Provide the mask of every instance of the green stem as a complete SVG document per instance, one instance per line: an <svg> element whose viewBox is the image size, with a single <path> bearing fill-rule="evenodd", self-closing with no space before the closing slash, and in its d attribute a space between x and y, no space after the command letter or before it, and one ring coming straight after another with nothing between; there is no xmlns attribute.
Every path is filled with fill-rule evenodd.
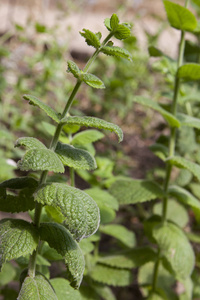
<svg viewBox="0 0 200 300"><path fill-rule="evenodd" d="M62 114L62 118L64 118L68 113L70 109L74 99L82 83L79 79L78 79L76 84L69 97L65 107ZM101 49L110 39L113 35L112 31L104 40L100 48L96 50L88 61L84 69L84 72L87 72L99 53L100 53ZM28 275L32 277L36 276L35 275L36 261L39 245L39 242L38 245L37 249L33 251L32 255L30 257L28 271ZM55 151L59 138L60 134L62 130L63 124L59 123L56 128L56 130L49 147L50 150ZM38 203L36 203L35 208L34 220L33 222L35 226L39 228L40 224L40 220L42 211L42 204ZM43 171L41 175L39 183L39 187L43 184L45 184L47 179L48 171ZM71 178L71 181L73 187L74 185L74 174Z"/></svg>
<svg viewBox="0 0 200 300"><path fill-rule="evenodd" d="M75 173L74 168L70 168L70 183L72 187L75 187Z"/></svg>

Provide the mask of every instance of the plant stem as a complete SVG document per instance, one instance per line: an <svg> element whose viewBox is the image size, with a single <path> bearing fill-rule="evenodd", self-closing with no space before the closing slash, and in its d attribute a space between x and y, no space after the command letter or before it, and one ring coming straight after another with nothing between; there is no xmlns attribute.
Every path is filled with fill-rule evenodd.
<svg viewBox="0 0 200 300"><path fill-rule="evenodd" d="M74 168L70 168L70 183L72 187L75 187L75 175Z"/></svg>
<svg viewBox="0 0 200 300"><path fill-rule="evenodd" d="M163 188L164 192L165 195L163 199L162 216L162 223L164 224L166 221L167 214L168 200L168 195L167 195L171 174L172 170L172 166L169 161L168 163L167 161L166 168L166 175ZM172 102L171 113L175 116L176 116L177 108L178 97L180 88L180 77L179 79L176 72L174 87L173 101ZM152 285L152 292L153 294L156 290L157 282L159 267L161 259L161 251L158 247L157 260L154 267ZM177 73L179 68L182 65L185 45L185 32L181 30L181 35L179 47L179 53L177 67ZM175 152L176 138L176 127L172 127L171 130L170 134L169 147L169 157L173 157ZM185 6L187 9L188 3L189 5L189 0L185 0Z"/></svg>
<svg viewBox="0 0 200 300"><path fill-rule="evenodd" d="M61 118L64 118L68 113L70 109L74 99L82 83L78 78L76 84L74 87L68 99L65 107L61 116ZM87 72L99 53L100 53L101 49L110 39L113 35L115 33L111 32L107 36L102 43L101 47L96 50L88 61L83 71ZM31 278L35 276L36 261L39 245L39 242L36 251L35 249L30 257L28 269L28 274ZM49 147L50 150L55 151L59 138L60 134L62 130L63 124L59 123L56 128L56 130ZM36 202L35 209L34 219L33 223L38 229L40 225L40 221L42 210L42 204ZM43 184L45 184L47 179L48 171L43 171L41 175L38 188L39 187ZM74 170L72 171L71 172L72 168L70 169L71 185L74 186Z"/></svg>

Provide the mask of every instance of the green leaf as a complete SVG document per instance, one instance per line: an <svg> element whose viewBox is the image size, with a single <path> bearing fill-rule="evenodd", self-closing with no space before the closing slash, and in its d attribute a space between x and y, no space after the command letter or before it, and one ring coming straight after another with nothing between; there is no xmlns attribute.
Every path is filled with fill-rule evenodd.
<svg viewBox="0 0 200 300"><path fill-rule="evenodd" d="M160 57L164 55L162 51L157 48L153 46L149 46L151 47L148 47L149 55L153 57Z"/></svg>
<svg viewBox="0 0 200 300"><path fill-rule="evenodd" d="M113 31L115 31L118 27L119 23L119 19L117 15L116 14L112 14L111 18L110 19L110 26Z"/></svg>
<svg viewBox="0 0 200 300"><path fill-rule="evenodd" d="M177 178L176 179L175 183L179 186L183 187L189 184L192 180L193 175L192 174L191 172L185 169L181 169L179 173Z"/></svg>
<svg viewBox="0 0 200 300"><path fill-rule="evenodd" d="M92 286L94 290L95 290L97 294L105 300L117 300L111 288L107 287L108 286L103 286L99 284L94 284L93 282ZM94 299L96 300L96 298Z"/></svg>
<svg viewBox="0 0 200 300"><path fill-rule="evenodd" d="M106 18L104 21L104 23L106 27L109 31L111 31L110 18Z"/></svg>
<svg viewBox="0 0 200 300"><path fill-rule="evenodd" d="M193 250L186 236L181 229L174 224L168 223L164 225L159 225L153 229L153 236L161 250L162 255L166 260L168 267L175 276L180 279L185 279L190 276L193 270L195 262L195 258Z"/></svg>
<svg viewBox="0 0 200 300"><path fill-rule="evenodd" d="M91 270L90 277L94 280L101 283L113 286L127 286L131 284L133 279L132 277L132 273L130 270L120 269L110 267L98 264L96 264L94 268Z"/></svg>
<svg viewBox="0 0 200 300"><path fill-rule="evenodd" d="M86 83L88 85L94 88L99 89L104 89L105 87L104 83L96 76L92 74L88 73L81 73L80 79Z"/></svg>
<svg viewBox="0 0 200 300"><path fill-rule="evenodd" d="M81 285L80 290L81 296L81 300L100 300L100 297L98 295L91 286L92 285Z"/></svg>
<svg viewBox="0 0 200 300"><path fill-rule="evenodd" d="M89 143L93 143L103 138L104 136L105 135L101 132L100 132L97 130L89 129L91 130L85 130L74 135L72 140L71 143L73 145L77 145L84 146L84 145Z"/></svg>
<svg viewBox="0 0 200 300"><path fill-rule="evenodd" d="M169 195L174 197L181 202L186 205L188 205L193 208L200 210L200 204L199 200L195 197L188 191L178 186L170 186L168 190L169 194Z"/></svg>
<svg viewBox="0 0 200 300"><path fill-rule="evenodd" d="M74 124L87 127L93 127L95 128L108 130L116 133L119 139L119 141L120 143L123 139L123 133L121 129L116 125L112 123L108 122L98 118L92 117L66 117L61 120L61 123L71 124L74 125Z"/></svg>
<svg viewBox="0 0 200 300"><path fill-rule="evenodd" d="M18 213L19 212L25 212L29 210L33 210L35 207L34 197L31 195L34 193L35 189L26 188L22 190L21 190L18 195L10 195L5 193L3 196L0 188L0 210L4 212Z"/></svg>
<svg viewBox="0 0 200 300"><path fill-rule="evenodd" d="M5 263L2 268L2 269L0 273L0 287L7 285L8 283L14 280L16 275L17 275L17 272L14 266L10 263Z"/></svg>
<svg viewBox="0 0 200 300"><path fill-rule="evenodd" d="M0 182L0 187L5 188L13 189L17 189L30 188L36 188L38 185L38 181L31 177L27 177L22 177L14 178L4 181L1 184Z"/></svg>
<svg viewBox="0 0 200 300"><path fill-rule="evenodd" d="M113 209L108 207L104 205L102 205L99 207L100 211L100 216L101 224L105 224L110 223L116 218L116 214L114 210Z"/></svg>
<svg viewBox="0 0 200 300"><path fill-rule="evenodd" d="M13 219L4 219L0 221L0 250L1 256L0 263L0 267L7 261L17 258L24 255L32 253L36 248L38 244L38 234L37 230L34 225L27 222L23 220Z"/></svg>
<svg viewBox="0 0 200 300"><path fill-rule="evenodd" d="M165 146L161 144L157 143L154 144L149 147L149 148L154 154L162 160L165 161L168 156L168 148Z"/></svg>
<svg viewBox="0 0 200 300"><path fill-rule="evenodd" d="M163 117L168 123L170 126L175 127L180 127L180 123L178 119L174 117L171 113L168 112L164 109L157 103L148 98L141 96L135 96L134 98L133 96L133 101L138 103L146 107L152 108L154 110L160 113Z"/></svg>
<svg viewBox="0 0 200 300"><path fill-rule="evenodd" d="M155 261L157 256L155 251L152 248L148 247L143 247L139 248L135 248L122 253L107 256L99 257L97 261L101 263L112 267L121 268L131 269L139 267L145 264L150 261Z"/></svg>
<svg viewBox="0 0 200 300"><path fill-rule="evenodd" d="M40 231L40 236L42 240L48 242L49 246L55 249L58 253L62 255L65 261L68 276L72 286L75 288L79 288L82 279L85 266L84 258L80 248L76 242L68 231L65 227L59 224L53 223L42 223L39 229Z"/></svg>
<svg viewBox="0 0 200 300"><path fill-rule="evenodd" d="M107 55L116 57L120 57L130 60L128 61L132 61L132 56L130 52L125 49L121 48L117 46L104 46L101 48L101 52L102 52Z"/></svg>
<svg viewBox="0 0 200 300"><path fill-rule="evenodd" d="M33 150L28 150L20 161L18 161L18 166L20 170L25 171L31 170L36 171L42 170L43 171L47 170L48 171L52 171L58 173L64 173L64 167L61 161L58 157L57 154L52 151L48 149L31 149Z"/></svg>
<svg viewBox="0 0 200 300"><path fill-rule="evenodd" d="M75 169L92 170L96 168L97 167L96 162L93 156L87 151L80 149L74 147L70 145L58 143L56 150L56 153L64 165L67 166L71 167Z"/></svg>
<svg viewBox="0 0 200 300"><path fill-rule="evenodd" d="M69 186L65 184L57 183L51 183L53 184L48 184L40 188L37 192L34 200L45 205L49 205L54 207L59 208L65 219L64 224L73 235L75 239L79 240L83 238L87 237L93 234L98 229L99 223L99 210L96 204L92 198L81 190Z"/></svg>
<svg viewBox="0 0 200 300"><path fill-rule="evenodd" d="M76 63L70 60L66 63L68 63L68 68L67 72L69 72L73 74L75 78L78 78L81 73L80 69L79 68L76 64Z"/></svg>
<svg viewBox="0 0 200 300"><path fill-rule="evenodd" d="M45 299L52 300L58 300L54 290L48 280L42 275L36 275L34 278L30 277L26 277L25 281L24 281L18 297L17 299L20 300L29 300L27 299L36 300L47 300Z"/></svg>
<svg viewBox="0 0 200 300"><path fill-rule="evenodd" d="M97 203L98 207L105 206L113 209L114 210L118 210L119 206L118 202L115 197L112 196L108 191L100 189L101 188L94 187L96 188L92 188L84 190L88 195L92 197L95 202Z"/></svg>
<svg viewBox="0 0 200 300"><path fill-rule="evenodd" d="M47 149L45 145L37 139L32 137L24 137L20 138L16 141L15 146L16 147L23 146L27 148L28 149Z"/></svg>
<svg viewBox="0 0 200 300"><path fill-rule="evenodd" d="M119 204L123 205L126 204L131 204L140 203L155 199L161 197L163 197L163 193L162 189L154 182L152 181L142 180L122 179L120 180L116 180L112 186L110 187L109 192L118 200Z"/></svg>
<svg viewBox="0 0 200 300"><path fill-rule="evenodd" d="M56 122L59 123L60 121L59 115L54 111L51 107L44 103L34 96L29 95L25 95L22 97L26 100L28 100L30 105L38 106L40 108L52 119Z"/></svg>
<svg viewBox="0 0 200 300"><path fill-rule="evenodd" d="M98 49L101 45L100 41L97 35L91 31L87 29L83 29L83 32L80 32L81 36L83 36L84 37L86 42L89 46L93 46L94 48Z"/></svg>
<svg viewBox="0 0 200 300"><path fill-rule="evenodd" d="M200 120L197 118L187 115L180 113L179 114L178 112L177 117L181 124L181 126L186 126L195 128L200 129Z"/></svg>
<svg viewBox="0 0 200 300"><path fill-rule="evenodd" d="M164 0L164 4L168 19L169 22L171 26L177 29L185 31L194 31L197 26L197 21L194 15L186 8L178 4L174 3L170 1Z"/></svg>
<svg viewBox="0 0 200 300"><path fill-rule="evenodd" d="M167 219L175 223L181 227L185 227L188 223L189 221L189 217L186 208L181 205L175 201L173 200L168 200L167 216L166 214ZM158 203L154 205L153 209L153 213L157 215L162 216L163 203Z"/></svg>
<svg viewBox="0 0 200 300"><path fill-rule="evenodd" d="M79 245L83 254L84 255L85 255L93 251L94 249L94 244L87 239L82 239L79 243Z"/></svg>
<svg viewBox="0 0 200 300"><path fill-rule="evenodd" d="M69 281L63 278L53 278L55 279L51 279L50 282L52 285L56 293L58 300L82 300L81 296L79 292L80 291L75 290L70 286Z"/></svg>
<svg viewBox="0 0 200 300"><path fill-rule="evenodd" d="M124 226L116 224L112 224L108 225L100 226L100 231L105 234L109 235L117 239L121 242L126 246L130 248L132 248L135 246L136 242L135 234L131 231L125 228Z"/></svg>
<svg viewBox="0 0 200 300"><path fill-rule="evenodd" d="M200 181L200 166L197 164L186 159L182 157L177 156L173 156L175 157L169 158L170 163L178 167L179 168L184 168L188 170L195 176L196 176L199 181Z"/></svg>
<svg viewBox="0 0 200 300"><path fill-rule="evenodd" d="M180 67L179 68L177 74L178 77L183 79L187 81L191 81L200 80L200 66L199 64L189 63L187 64L185 64Z"/></svg>
<svg viewBox="0 0 200 300"><path fill-rule="evenodd" d="M131 34L130 27L128 24L124 23L123 23L119 25L118 26L116 30L115 29L114 37L120 40L126 39L126 38L130 37Z"/></svg>

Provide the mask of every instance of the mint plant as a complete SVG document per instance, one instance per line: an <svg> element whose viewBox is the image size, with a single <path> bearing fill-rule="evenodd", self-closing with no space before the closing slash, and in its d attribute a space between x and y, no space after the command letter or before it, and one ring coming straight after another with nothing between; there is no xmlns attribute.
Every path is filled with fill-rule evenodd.
<svg viewBox="0 0 200 300"><path fill-rule="evenodd" d="M48 148L39 140L32 137L22 137L17 140L15 147L25 147L27 151L18 163L18 168L22 171L42 171L39 181L33 176L29 175L4 181L0 185L0 210L13 213L34 210L33 223L17 219L1 219L0 233L1 237L0 249L1 255L1 267L8 261L13 259L18 260L30 254L28 265L20 276L21 288L17 299L62 299L57 296L54 288L42 271L41 264L38 264L38 258L43 248L45 242L52 248L65 260L67 275L72 287L78 289L81 283L85 266L84 258L78 242L95 233L98 228L100 220L99 209L95 201L86 193L74 187L74 169L87 169L92 170L96 168L96 163L94 158L88 151L75 147L71 144L64 144L59 141L63 128L67 128L73 132L73 128L88 127L108 130L117 134L120 142L123 137L121 129L116 125L98 118L83 116L82 117L69 115L71 106L80 87L83 82L94 88L105 88L104 83L94 75L87 72L99 53L121 57L131 60L131 55L127 50L113 45L112 37L122 40L130 36L130 26L126 23L120 23L117 15L113 14L111 18L104 21L109 32L106 38L101 43L101 33L94 33L89 30L85 29L80 33L85 39L87 44L94 47L95 51L82 71L73 61L68 61L68 70L77 80L62 113L57 112L34 96L30 95L24 95L24 99L32 105L36 106L45 112L56 124L56 130ZM64 173L66 165L70 168L71 185L54 181L48 181L48 172L59 173ZM59 222L41 222L43 214L42 210L44 205L52 219Z"/></svg>
<svg viewBox="0 0 200 300"><path fill-rule="evenodd" d="M155 110L162 115L169 127L170 132L168 137L164 139L160 138L157 143L151 146L151 150L163 160L166 166L163 187L155 181L126 179L118 180L111 186L110 191L118 200L122 204L132 204L141 203L159 198L162 199L162 205L155 205L154 214L144 221L144 231L146 236L152 244L157 245L156 255L148 260L150 261L139 269L138 280L141 285L144 296L148 299L193 299L193 286L191 275L194 279L195 273L193 273L195 265L195 253L185 232L180 226L184 227L185 223L177 220L182 206L188 206L198 214L200 209L199 200L189 191L182 186L177 185L178 181L173 185L172 173L175 167L182 170L186 170L185 176L187 181L191 173L199 182L200 178L200 168L197 163L181 155L180 147L177 147L177 137L184 128L192 128L199 129L199 119L190 115L190 111L187 106L183 108L181 104L181 97L183 94L183 83L186 88L191 87L191 82L200 79L200 65L196 63L184 63L185 32L189 32L199 36L199 27L195 15L188 8L189 1L185 0L185 7L170 1L164 0L164 4L170 26L180 31L179 55L176 63L161 51L152 45L149 50L151 56L163 58L163 65L160 65L162 72L166 75L168 82L173 88L173 93L168 92L167 96L172 98L171 102L164 105L146 97L140 96L134 97L134 102ZM182 294L177 296L173 289L176 280L184 286ZM177 216L172 217L169 213L173 214L175 207L179 207L177 210ZM170 199L172 198L177 200L175 202ZM188 81L190 84L186 85ZM190 96L188 93L188 100Z"/></svg>

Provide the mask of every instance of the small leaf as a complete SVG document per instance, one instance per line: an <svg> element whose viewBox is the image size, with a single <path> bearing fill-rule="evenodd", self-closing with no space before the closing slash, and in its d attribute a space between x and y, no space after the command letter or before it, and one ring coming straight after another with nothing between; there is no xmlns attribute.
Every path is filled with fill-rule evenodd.
<svg viewBox="0 0 200 300"><path fill-rule="evenodd" d="M25 281L24 281L18 297L17 300L29 300L27 299L36 300L47 300L45 299L52 300L58 300L54 290L48 280L42 275L36 275L34 278L30 277L26 277Z"/></svg>
<svg viewBox="0 0 200 300"><path fill-rule="evenodd" d="M17 274L17 270L16 269L12 264L13 263L5 263L3 266L3 267L0 273L0 284L1 288L9 283L14 280Z"/></svg>
<svg viewBox="0 0 200 300"><path fill-rule="evenodd" d="M88 195L92 197L95 202L97 203L98 207L105 206L111 208L115 210L118 210L119 206L118 202L115 197L112 196L108 191L100 189L101 188L96 188L92 188L84 190Z"/></svg>
<svg viewBox="0 0 200 300"><path fill-rule="evenodd" d="M64 165L67 166L71 167L75 169L92 170L96 168L96 162L93 156L87 151L80 149L74 147L70 145L58 143L56 150L56 153Z"/></svg>
<svg viewBox="0 0 200 300"><path fill-rule="evenodd" d="M173 156L175 157L169 158L169 162L174 165L178 167L179 168L184 168L188 170L195 176L196 176L199 181L200 181L200 166L197 164L186 159L182 157L177 156Z"/></svg>
<svg viewBox="0 0 200 300"><path fill-rule="evenodd" d="M74 125L74 124L87 127L93 127L95 128L108 130L116 133L119 139L119 141L120 143L123 139L123 133L121 129L116 125L112 123L108 122L98 118L92 117L66 117L61 120L62 123L70 124Z"/></svg>
<svg viewBox="0 0 200 300"><path fill-rule="evenodd" d="M116 180L109 190L112 195L118 200L119 204L123 205L126 204L131 204L140 203L155 199L161 197L163 197L163 192L161 188L154 182L153 181L141 180L124 179L120 180Z"/></svg>
<svg viewBox="0 0 200 300"><path fill-rule="evenodd" d="M113 267L120 268L124 268L131 269L139 267L145 264L150 261L155 261L157 256L155 251L152 248L148 247L142 247L140 248L134 248L125 252L118 254L100 257L98 258L98 262Z"/></svg>
<svg viewBox="0 0 200 300"><path fill-rule="evenodd" d="M164 0L165 9L167 14L168 20L171 26L177 29L185 31L194 31L197 26L197 21L194 15L186 8L178 4L174 3L170 1Z"/></svg>
<svg viewBox="0 0 200 300"><path fill-rule="evenodd" d="M110 18L106 18L104 21L104 23L106 27L109 31L111 31Z"/></svg>
<svg viewBox="0 0 200 300"><path fill-rule="evenodd" d="M18 161L18 166L20 170L25 171L31 170L36 171L43 170L52 171L58 173L64 173L64 167L61 161L56 154L52 151L48 149L31 149L33 150L28 150L20 161Z"/></svg>
<svg viewBox="0 0 200 300"><path fill-rule="evenodd" d="M107 286L103 286L99 284L94 284L93 282L92 286L94 290L95 290L97 294L105 300L117 300L112 290L112 289ZM97 300L97 298L94 299Z"/></svg>
<svg viewBox="0 0 200 300"><path fill-rule="evenodd" d="M113 31L115 31L118 27L119 23L119 19L117 15L115 14L113 14L110 19L110 26Z"/></svg>
<svg viewBox="0 0 200 300"><path fill-rule="evenodd" d="M113 286L127 286L131 284L133 279L132 277L132 273L130 270L120 269L110 267L98 264L96 264L94 268L91 270L90 277L94 280L101 283Z"/></svg>
<svg viewBox="0 0 200 300"><path fill-rule="evenodd" d="M60 119L58 115L51 107L44 103L34 96L30 95L25 95L22 97L26 100L28 100L30 105L38 106L40 108L52 119L56 122L59 123L60 121Z"/></svg>
<svg viewBox="0 0 200 300"><path fill-rule="evenodd" d="M156 102L142 96L137 96L133 98L133 101L138 103L146 107L152 108L154 110L160 113L163 117L169 124L170 126L175 127L180 127L180 123L178 119L174 117L171 113L168 112L164 109L158 104Z"/></svg>
<svg viewBox="0 0 200 300"><path fill-rule="evenodd" d="M13 219L4 219L0 221L0 255L1 253L0 262L0 267L7 261L14 259L24 255L32 253L36 248L38 244L38 236L37 229L31 224L23 220Z"/></svg>
<svg viewBox="0 0 200 300"><path fill-rule="evenodd" d="M129 52L125 49L121 48L117 46L104 46L101 48L101 52L102 52L107 55L116 57L120 57L130 60L128 61L132 61L132 56L130 52Z"/></svg>
<svg viewBox="0 0 200 300"><path fill-rule="evenodd" d="M67 72L71 72L74 76L76 78L78 78L81 72L79 68L76 64L76 63L70 60L68 62L68 68Z"/></svg>
<svg viewBox="0 0 200 300"><path fill-rule="evenodd" d="M53 207L59 208L65 219L64 224L77 240L87 237L93 234L98 229L99 223L99 210L96 204L92 198L81 190L69 186L65 184L57 183L51 183L53 184L48 184L40 188L36 194L35 201L36 201L45 205L49 205Z"/></svg>
<svg viewBox="0 0 200 300"><path fill-rule="evenodd" d="M0 182L0 187L5 188L13 189L17 189L30 188L36 188L38 185L38 181L31 177L17 177L19 178L14 178L4 181L1 184Z"/></svg>
<svg viewBox="0 0 200 300"><path fill-rule="evenodd" d="M154 154L162 160L165 161L168 156L168 148L162 144L158 143L156 143L152 145L149 148Z"/></svg>
<svg viewBox="0 0 200 300"><path fill-rule="evenodd" d="M104 89L105 87L104 83L96 76L92 74L88 73L82 73L80 79L86 83L88 85L94 88L99 89Z"/></svg>
<svg viewBox="0 0 200 300"><path fill-rule="evenodd" d="M150 56L155 57L159 57L164 56L163 52L157 48L153 46L151 46L148 48L149 54Z"/></svg>
<svg viewBox="0 0 200 300"><path fill-rule="evenodd" d="M81 296L79 292L80 291L75 290L70 286L69 281L63 278L53 278L55 279L51 279L50 282L52 285L55 291L58 298L58 300L82 300Z"/></svg>
<svg viewBox="0 0 200 300"><path fill-rule="evenodd" d="M183 79L187 81L191 81L200 80L200 66L199 64L189 63L187 64L185 64L180 67L179 68L177 74L178 77Z"/></svg>
<svg viewBox="0 0 200 300"><path fill-rule="evenodd" d="M126 38L130 37L131 33L130 28L128 24L123 23L119 25L118 26L116 30L115 29L114 37L120 40L126 39Z"/></svg>
<svg viewBox="0 0 200 300"><path fill-rule="evenodd" d="M57 252L63 256L67 269L68 276L72 286L75 288L79 288L82 279L85 266L84 258L81 251L79 246L74 240L71 235L65 227L59 224L53 223L42 223L40 227L40 236L42 240L47 241L50 247L54 248Z"/></svg>
<svg viewBox="0 0 200 300"><path fill-rule="evenodd" d="M117 239L121 242L126 246L130 248L132 248L135 246L136 242L135 234L131 231L125 228L124 226L116 224L112 224L108 225L105 225L100 227L100 231L105 234L109 235Z"/></svg>
<svg viewBox="0 0 200 300"><path fill-rule="evenodd" d="M94 48L98 49L101 45L100 41L97 35L91 31L87 29L83 29L83 32L80 32L81 36L83 36L84 37L86 42L89 46L93 46Z"/></svg>
<svg viewBox="0 0 200 300"><path fill-rule="evenodd" d="M174 224L170 223L166 223L168 224L156 226L153 230L153 235L159 246L162 254L166 260L169 268L172 273L180 279L185 279L190 276L193 270L195 262L195 258L193 250L186 236L181 229Z"/></svg>
<svg viewBox="0 0 200 300"><path fill-rule="evenodd" d="M23 146L27 148L28 149L47 149L45 145L37 139L32 137L24 137L20 138L16 141L15 146L16 147Z"/></svg>
<svg viewBox="0 0 200 300"><path fill-rule="evenodd" d="M195 197L188 191L178 186L170 186L168 190L169 194L170 195L174 197L181 202L186 205L188 205L193 208L200 210L200 204L199 200Z"/></svg>
<svg viewBox="0 0 200 300"><path fill-rule="evenodd" d="M84 255L85 255L93 251L94 249L94 244L88 240L88 238L86 239L82 239L79 243L79 245L83 254Z"/></svg>
<svg viewBox="0 0 200 300"><path fill-rule="evenodd" d="M181 126L186 126L194 128L200 129L200 120L197 118L187 115L180 113L179 114L178 112L177 117L181 124Z"/></svg>
<svg viewBox="0 0 200 300"><path fill-rule="evenodd" d="M71 143L73 145L77 145L84 146L84 145L89 143L93 143L103 138L104 136L105 135L101 132L100 132L97 130L89 129L91 130L85 130L74 135L72 140Z"/></svg>

